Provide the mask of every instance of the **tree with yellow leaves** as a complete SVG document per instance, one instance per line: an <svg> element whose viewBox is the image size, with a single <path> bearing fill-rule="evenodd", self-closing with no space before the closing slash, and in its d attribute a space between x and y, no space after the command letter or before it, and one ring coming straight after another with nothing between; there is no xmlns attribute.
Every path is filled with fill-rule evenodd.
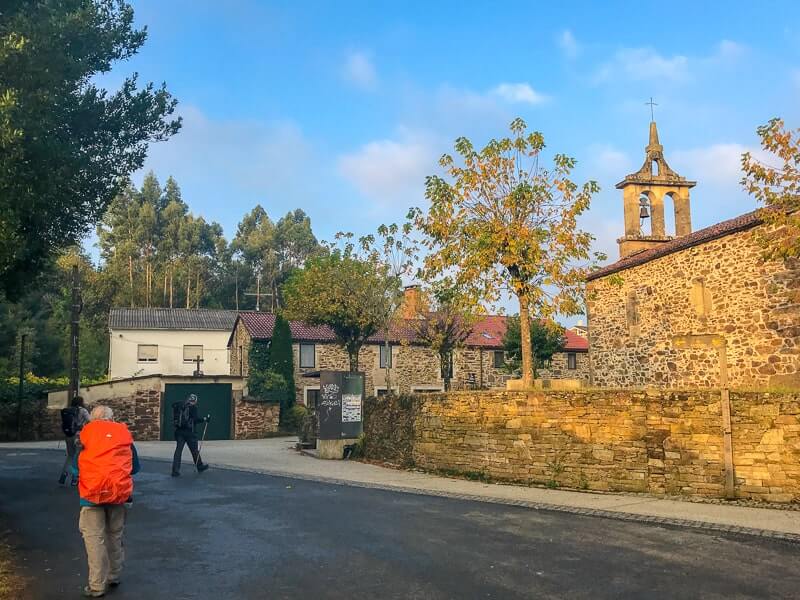
<svg viewBox="0 0 800 600"><path fill-rule="evenodd" d="M550 169L540 165L540 158L545 146L542 133L528 132L526 123L519 118L510 123L511 136L491 141L479 152L467 138L460 138L454 143L460 161L447 154L439 160L449 179L434 175L426 178L426 198L431 202L427 213L416 208L416 224L426 237L425 244L429 251L423 269L427 280L443 275L452 277L459 288L471 290L474 296L490 303L498 301L506 291L518 298L522 355L522 379L528 387L534 382L530 326L531 318L550 319L557 314L568 315L581 313L583 309L583 282L592 258L601 259L602 255L590 253L593 236L577 227L577 219L589 206L592 195L600 191L597 183L591 180L579 187L569 179L576 160L563 154L555 154Z"/></svg>
<svg viewBox="0 0 800 600"><path fill-rule="evenodd" d="M774 225L763 239L767 257L775 259L782 258L800 257L800 130L786 130L782 119L775 118L757 129L763 149L771 154L782 165L775 167L760 161L747 152L742 157L742 167L744 176L741 182L746 190L764 205L760 215L764 222Z"/></svg>

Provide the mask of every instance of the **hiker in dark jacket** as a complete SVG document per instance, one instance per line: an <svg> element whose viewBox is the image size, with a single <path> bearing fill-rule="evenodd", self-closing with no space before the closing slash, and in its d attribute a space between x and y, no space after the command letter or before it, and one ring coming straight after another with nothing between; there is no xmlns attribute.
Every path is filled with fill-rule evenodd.
<svg viewBox="0 0 800 600"><path fill-rule="evenodd" d="M176 449L173 457L172 472L173 477L179 476L183 450L185 445L189 447L193 460L198 472L204 472L209 466L203 462L198 450L198 439L195 429L196 423L206 423L210 421L210 415L201 418L197 417L197 403L198 399L195 394L190 394L183 403L176 403L173 407L173 417L175 428Z"/></svg>
<svg viewBox="0 0 800 600"><path fill-rule="evenodd" d="M60 485L65 485L68 478L71 474L71 485L76 486L78 482L77 477L76 461L78 450L76 444L76 437L84 426L89 422L90 418L89 412L85 407L83 397L76 395L73 399L70 407L62 410L62 429L65 436L66 450L66 456L62 467L62 471L58 481Z"/></svg>

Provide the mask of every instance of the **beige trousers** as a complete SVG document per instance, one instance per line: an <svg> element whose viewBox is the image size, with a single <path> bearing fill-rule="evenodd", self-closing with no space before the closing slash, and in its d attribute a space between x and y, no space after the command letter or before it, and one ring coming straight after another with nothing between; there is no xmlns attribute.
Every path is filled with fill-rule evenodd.
<svg viewBox="0 0 800 600"><path fill-rule="evenodd" d="M88 578L89 587L94 591L105 591L109 583L119 580L124 560L123 535L127 511L125 505L107 505L92 507L81 507L79 521L79 528L84 539L88 560L89 573Z"/></svg>

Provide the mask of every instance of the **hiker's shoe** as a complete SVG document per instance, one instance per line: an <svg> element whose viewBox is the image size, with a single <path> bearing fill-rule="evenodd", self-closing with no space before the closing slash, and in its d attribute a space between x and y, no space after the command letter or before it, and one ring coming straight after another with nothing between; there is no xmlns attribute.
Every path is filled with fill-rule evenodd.
<svg viewBox="0 0 800 600"><path fill-rule="evenodd" d="M107 585L111 588L116 588L121 584L121 580L117 579L118 580L111 580L107 581Z"/></svg>
<svg viewBox="0 0 800 600"><path fill-rule="evenodd" d="M78 478L76 477L71 480L71 486L74 487L78 485Z"/></svg>
<svg viewBox="0 0 800 600"><path fill-rule="evenodd" d="M180 472L174 471L171 474L172 477L178 477L180 476Z"/></svg>
<svg viewBox="0 0 800 600"><path fill-rule="evenodd" d="M67 475L66 473L62 473L59 478L58 481L59 485L65 485L66 481Z"/></svg>
<svg viewBox="0 0 800 600"><path fill-rule="evenodd" d="M101 597L105 596L105 590L94 590L88 586L83 587L83 596L93 598Z"/></svg>
<svg viewBox="0 0 800 600"><path fill-rule="evenodd" d="M199 474L200 473L207 470L209 467L209 465L207 464L201 464L197 466L197 470Z"/></svg>

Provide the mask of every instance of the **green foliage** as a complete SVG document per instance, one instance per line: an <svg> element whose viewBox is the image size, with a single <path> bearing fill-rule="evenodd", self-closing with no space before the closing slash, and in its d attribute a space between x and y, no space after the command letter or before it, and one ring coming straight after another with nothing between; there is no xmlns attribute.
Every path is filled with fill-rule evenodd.
<svg viewBox="0 0 800 600"><path fill-rule="evenodd" d="M157 89L152 83L139 88L136 74L127 77L114 93L97 86L98 75L110 72L112 65L135 55L144 43L147 32L134 28L132 8L122 0L72 0L65 2L30 0L4 2L0 23L0 209L0 288L13 298L20 296L22 285L41 272L56 252L77 242L99 218L132 172L142 167L149 143L168 139L180 129L180 119L171 119L176 103L163 85Z"/></svg>
<svg viewBox="0 0 800 600"><path fill-rule="evenodd" d="M308 414L306 407L302 405L294 404L287 412L282 424L284 429L289 432L299 433L302 426Z"/></svg>
<svg viewBox="0 0 800 600"><path fill-rule="evenodd" d="M284 288L286 304L285 317L292 319L302 320L313 325L325 325L331 328L339 344L348 352L351 371L358 371L358 353L367 338L376 333L385 322L390 306L388 290L393 286L392 277L379 265L344 254L337 250L328 255L310 260L305 269L295 272L289 279Z"/></svg>
<svg viewBox="0 0 800 600"><path fill-rule="evenodd" d="M281 399L281 421L284 421L288 410L295 404L294 366L291 333L288 321L281 314L277 314L270 346L269 361L269 367L272 372L280 375L284 383L285 393Z"/></svg>
<svg viewBox="0 0 800 600"><path fill-rule="evenodd" d="M531 347L534 360L534 377L537 369L545 367L549 362L554 354L562 349L565 343L564 328L552 321L544 322L536 320L531 322ZM506 332L503 341L506 357L506 368L513 372L517 372L521 366L521 341L519 317L513 316L508 318Z"/></svg>
<svg viewBox="0 0 800 600"><path fill-rule="evenodd" d="M554 154L551 168L544 167L540 159L546 145L540 132L528 132L526 123L519 118L510 123L511 136L491 140L479 151L464 137L454 142L458 158L446 155L439 161L448 179L433 174L426 179L426 198L431 202L427 212L416 209L416 224L426 236L425 245L430 251L424 261L425 278L431 281L442 275L453 275L457 285L481 300L492 302L499 300L503 290L510 290L519 300L522 340L528 340L530 320L553 318L557 314L579 314L582 310L583 282L592 262L591 243L594 237L578 228L578 219L588 209L592 196L600 190L597 183L591 180L580 187L570 179L576 160L563 154ZM533 372L532 355L526 341L522 346L522 377L530 385ZM603 257L594 255L594 261Z"/></svg>
<svg viewBox="0 0 800 600"><path fill-rule="evenodd" d="M269 344L262 341L252 341L250 345L248 356L248 389L251 396L258 398L265 398L268 387L270 382L274 382L273 377L268 380L269 366Z"/></svg>

